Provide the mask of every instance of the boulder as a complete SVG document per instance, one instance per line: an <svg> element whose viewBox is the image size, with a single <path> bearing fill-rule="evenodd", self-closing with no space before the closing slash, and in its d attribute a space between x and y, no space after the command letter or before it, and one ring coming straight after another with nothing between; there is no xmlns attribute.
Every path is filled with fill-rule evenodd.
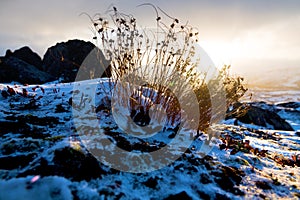
<svg viewBox="0 0 300 200"><path fill-rule="evenodd" d="M29 64L34 66L40 70L42 70L42 60L40 56L36 53L32 51L29 47L26 46L21 48L17 50L15 50L12 54L11 52L11 56L13 56L20 59L21 60Z"/></svg>
<svg viewBox="0 0 300 200"><path fill-rule="evenodd" d="M294 108L295 109L300 108L300 102L287 102L285 103L281 103L277 104L277 106L287 108Z"/></svg>
<svg viewBox="0 0 300 200"><path fill-rule="evenodd" d="M7 49L5 57L0 57L0 82L3 83L18 82L24 84L40 84L60 79L64 82L70 82L90 79L104 77L110 77L111 75L109 61L105 59L103 53L90 42L86 42L81 40L70 40L66 42L57 43L56 45L49 48L44 56L43 60L27 46L21 48L13 52ZM80 70L80 72L77 77L78 70Z"/></svg>
<svg viewBox="0 0 300 200"><path fill-rule="evenodd" d="M52 76L40 70L36 67L16 57L12 56L5 56L7 57L2 57L0 64L0 82L3 83L11 83L9 82L15 81L24 84L40 84L54 80Z"/></svg>
<svg viewBox="0 0 300 200"><path fill-rule="evenodd" d="M109 173L103 169L101 165L96 158L95 158L90 154L83 153L81 150L76 150L70 147L65 147L61 149L55 149L53 157L53 163L51 163L42 157L38 162L36 166L18 174L18 177L25 177L29 175L34 175L39 174L42 176L62 176L70 179L76 181L89 180L99 178L103 175Z"/></svg>
<svg viewBox="0 0 300 200"><path fill-rule="evenodd" d="M26 166L38 155L35 153L30 153L25 155L6 156L0 156L0 169L10 170L19 168L20 166L21 168Z"/></svg>
<svg viewBox="0 0 300 200"><path fill-rule="evenodd" d="M258 125L259 126L268 127L268 125L272 125L275 130L279 130L294 131L290 124L280 117L276 112L260 108L250 104L238 103L236 103L231 111L228 111L226 119L235 118L239 121L243 123L250 124Z"/></svg>
<svg viewBox="0 0 300 200"><path fill-rule="evenodd" d="M62 79L63 82L71 82L75 80L84 80L92 78L97 78L110 76L109 71L106 73L101 73L101 69L108 67L109 63L104 57L103 53L94 46L91 42L87 42L80 40L68 40L70 41L58 43L54 46L50 47L46 52L43 59L43 66L45 71L55 77L55 79ZM80 77L76 77L80 68ZM84 60L88 57L86 56L90 56L88 60ZM81 64L84 62L84 65Z"/></svg>

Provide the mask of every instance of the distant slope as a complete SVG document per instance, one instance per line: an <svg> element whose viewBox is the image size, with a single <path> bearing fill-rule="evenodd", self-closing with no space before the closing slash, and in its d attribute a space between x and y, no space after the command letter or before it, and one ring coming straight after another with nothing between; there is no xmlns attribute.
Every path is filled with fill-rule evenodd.
<svg viewBox="0 0 300 200"><path fill-rule="evenodd" d="M245 76L248 81L248 87L251 88L269 89L280 90L300 90L300 65L299 67L291 68L284 67L278 68L273 68L272 70L268 69L268 70L261 69L261 70L254 73L248 74Z"/></svg>

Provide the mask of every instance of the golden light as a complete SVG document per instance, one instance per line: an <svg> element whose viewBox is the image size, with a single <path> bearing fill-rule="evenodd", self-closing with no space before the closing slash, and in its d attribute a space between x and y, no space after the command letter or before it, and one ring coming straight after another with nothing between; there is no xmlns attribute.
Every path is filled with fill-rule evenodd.
<svg viewBox="0 0 300 200"><path fill-rule="evenodd" d="M204 49L213 61L218 68L219 68L225 65L231 65L234 72L242 72L245 70L245 66L249 67L249 63L254 64L250 67L254 67L258 62L262 60L271 60L279 57L286 54L282 54L282 50L276 48L276 38L271 31L267 31L263 30L255 31L250 31L240 35L235 38L231 40L207 40L199 41L199 45Z"/></svg>
<svg viewBox="0 0 300 200"><path fill-rule="evenodd" d="M220 68L224 65L231 65L233 61L236 57L239 52L238 51L238 47L239 47L237 42L216 41L211 41L208 40L204 41L200 41L199 44L206 52L208 55L212 60L216 66L216 67Z"/></svg>

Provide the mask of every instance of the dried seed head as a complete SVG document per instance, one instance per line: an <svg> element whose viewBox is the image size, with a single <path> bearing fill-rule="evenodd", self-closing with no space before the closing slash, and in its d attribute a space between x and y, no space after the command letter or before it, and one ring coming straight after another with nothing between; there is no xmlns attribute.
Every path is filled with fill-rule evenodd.
<svg viewBox="0 0 300 200"><path fill-rule="evenodd" d="M99 33L103 32L103 28L101 28L98 30L98 34Z"/></svg>
<svg viewBox="0 0 300 200"><path fill-rule="evenodd" d="M135 18L131 18L131 21L129 22L133 23L137 20Z"/></svg>

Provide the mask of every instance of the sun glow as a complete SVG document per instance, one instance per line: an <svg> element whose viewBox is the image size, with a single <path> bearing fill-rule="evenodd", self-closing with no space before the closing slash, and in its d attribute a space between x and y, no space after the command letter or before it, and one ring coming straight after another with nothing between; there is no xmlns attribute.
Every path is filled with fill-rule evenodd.
<svg viewBox="0 0 300 200"><path fill-rule="evenodd" d="M256 70L263 68L268 68L270 69L275 66L280 66L280 61L284 60L286 65L288 61L298 60L300 49L298 45L293 43L284 29L275 25L271 25L243 32L228 40L222 39L216 39L212 38L200 40L199 44L207 53L218 68L222 67L224 65L232 65L232 71L239 73L251 73Z"/></svg>
<svg viewBox="0 0 300 200"><path fill-rule="evenodd" d="M217 41L212 41L206 40L208 41L200 41L199 44L213 61L216 67L220 68L225 65L232 65L235 59L242 55L242 52L240 51L241 45L238 40L232 41L233 42Z"/></svg>

